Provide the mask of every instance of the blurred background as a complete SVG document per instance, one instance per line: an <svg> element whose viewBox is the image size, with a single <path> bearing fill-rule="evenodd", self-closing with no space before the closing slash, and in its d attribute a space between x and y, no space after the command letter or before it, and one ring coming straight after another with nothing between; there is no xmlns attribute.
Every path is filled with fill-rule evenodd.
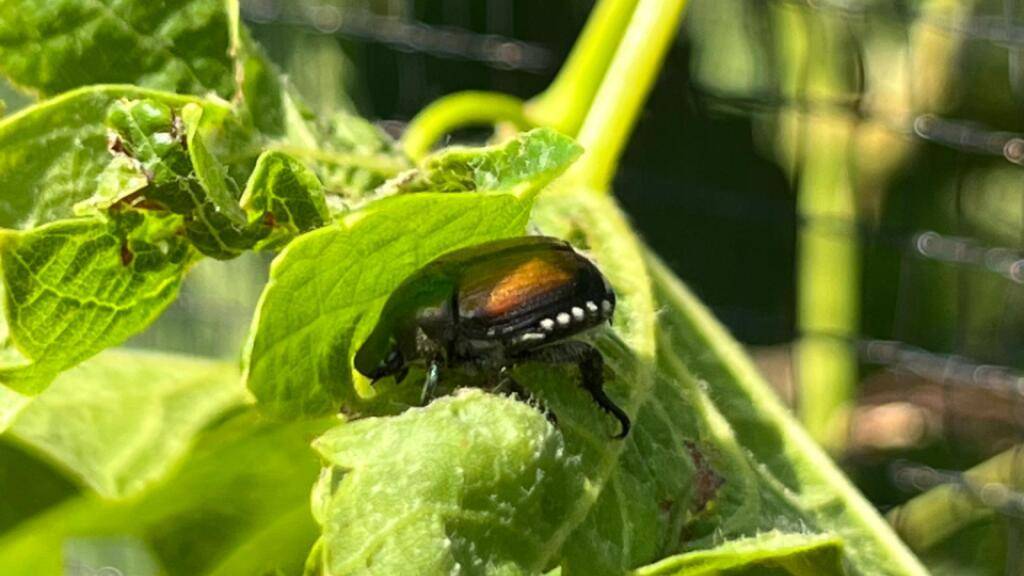
<svg viewBox="0 0 1024 576"><path fill-rule="evenodd" d="M1023 574L1024 557L1024 452L1018 452L1024 416L1024 7L1017 0L691 0L685 21L626 153L614 190L642 236L750 350L777 391L937 574ZM317 111L355 110L397 136L420 109L442 95L466 89L500 91L529 99L550 84L584 24L593 2L578 0L242 0L243 16L258 40ZM188 280L184 296L133 345L236 357L266 273L266 258L250 256L228 263L205 261ZM460 141L484 141L486 131L455 134Z"/></svg>

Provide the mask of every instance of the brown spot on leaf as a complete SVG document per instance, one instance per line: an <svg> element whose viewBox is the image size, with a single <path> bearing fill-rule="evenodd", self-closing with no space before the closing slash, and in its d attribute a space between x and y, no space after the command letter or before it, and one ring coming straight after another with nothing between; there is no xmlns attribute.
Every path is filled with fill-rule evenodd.
<svg viewBox="0 0 1024 576"><path fill-rule="evenodd" d="M117 133L111 131L108 132L107 145L110 152L114 154L127 154L123 141Z"/></svg>
<svg viewBox="0 0 1024 576"><path fill-rule="evenodd" d="M697 443L688 440L684 443L694 465L695 473L695 491L692 512L697 513L705 510L714 500L718 491L726 480L714 470Z"/></svg>
<svg viewBox="0 0 1024 576"><path fill-rule="evenodd" d="M127 243L127 241L123 241L121 245L120 254L121 262L123 266L129 266L134 258L134 253L130 249Z"/></svg>

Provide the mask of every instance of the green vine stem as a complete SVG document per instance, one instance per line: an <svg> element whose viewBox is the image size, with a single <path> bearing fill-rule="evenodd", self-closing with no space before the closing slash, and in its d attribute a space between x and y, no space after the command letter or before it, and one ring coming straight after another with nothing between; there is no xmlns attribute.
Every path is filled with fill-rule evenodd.
<svg viewBox="0 0 1024 576"><path fill-rule="evenodd" d="M521 130L536 126L549 126L571 136L576 136L589 111L629 24L639 0L599 0L593 9L585 27L568 58L553 83L542 93L527 103L503 94L476 91L456 93L438 99L419 113L410 124L402 140L403 149L410 158L417 160L425 156L437 141L452 130L470 124L494 124L507 121Z"/></svg>
<svg viewBox="0 0 1024 576"><path fill-rule="evenodd" d="M591 190L607 192L617 168L619 158L628 140L640 111L660 71L664 57L676 36L679 23L687 0L640 0L582 125L577 138L585 150L583 157L572 168L571 176L588 186Z"/></svg>
<svg viewBox="0 0 1024 576"><path fill-rule="evenodd" d="M904 541L917 553L926 552L954 535L957 531L983 519L993 517L995 509L1001 501L1005 505L1012 495L1024 488L1024 476L1021 465L1024 460L1024 446L1019 445L978 465L962 474L962 484L944 484L927 491L888 513L887 518Z"/></svg>
<svg viewBox="0 0 1024 576"><path fill-rule="evenodd" d="M794 108L784 113L795 128L784 141L785 156L794 160L799 222L796 270L798 340L793 348L799 415L811 436L833 453L839 453L846 442L846 423L857 380L857 356L850 343L860 330L860 252L856 224L858 220L855 158L859 120L853 114L840 110L808 113ZM826 18L817 18L787 7L776 11L776 26L789 32L779 39L779 62L789 97L798 102L810 98L840 98L858 88L850 85L849 60L818 56L849 53L842 26Z"/></svg>
<svg viewBox="0 0 1024 576"><path fill-rule="evenodd" d="M526 103L526 115L536 124L554 128L567 135L575 136L581 127L629 23L638 0L599 0L591 12L585 27L553 83L541 94Z"/></svg>
<svg viewBox="0 0 1024 576"><path fill-rule="evenodd" d="M524 114L523 102L518 98L498 93L475 91L469 91L450 94L435 101L420 112L409 125L403 136L401 144L405 153L414 160L419 160L428 154L433 146L437 142L446 134L459 127L475 124L496 124L500 122L509 122L519 129L527 129L533 126Z"/></svg>

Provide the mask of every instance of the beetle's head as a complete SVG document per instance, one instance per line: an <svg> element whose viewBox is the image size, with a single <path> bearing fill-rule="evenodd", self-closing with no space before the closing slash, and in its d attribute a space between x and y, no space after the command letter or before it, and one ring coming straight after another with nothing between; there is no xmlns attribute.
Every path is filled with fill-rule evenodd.
<svg viewBox="0 0 1024 576"><path fill-rule="evenodd" d="M407 361L400 347L392 337L383 338L375 332L357 352L354 363L357 370L364 376L375 382L389 376L394 376L397 383L402 382L408 373Z"/></svg>

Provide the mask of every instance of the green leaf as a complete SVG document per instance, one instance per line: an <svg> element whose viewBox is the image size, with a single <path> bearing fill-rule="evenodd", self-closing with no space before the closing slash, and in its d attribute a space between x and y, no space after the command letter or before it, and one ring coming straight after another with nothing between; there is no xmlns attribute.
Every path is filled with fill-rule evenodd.
<svg viewBox="0 0 1024 576"><path fill-rule="evenodd" d="M713 576L726 571L730 574L762 574L769 570L773 574L796 576L837 576L845 573L842 565L841 540L832 536L787 533L772 531L753 537L728 542L712 549L691 552L668 558L632 572L637 576L660 576L664 575L693 576Z"/></svg>
<svg viewBox="0 0 1024 576"><path fill-rule="evenodd" d="M0 433L6 430L25 406L29 404L32 398L18 393L5 386L0 385Z"/></svg>
<svg viewBox="0 0 1024 576"><path fill-rule="evenodd" d="M343 200L359 200L392 177L412 166L392 139L369 122L355 115L340 112L325 121L317 121L292 92L286 88L283 98L284 134L272 147L306 162L324 184L327 191Z"/></svg>
<svg viewBox="0 0 1024 576"><path fill-rule="evenodd" d="M191 102L203 105L208 113L226 120L228 109L222 104L190 97L150 91L132 87L100 86L73 91L31 107L0 121L0 227L26 229L62 218L76 216L75 205L88 199L97 193L97 180L113 159L108 149L108 129L105 122L110 105L122 98L138 99L144 98L179 107Z"/></svg>
<svg viewBox="0 0 1024 576"><path fill-rule="evenodd" d="M344 401L355 408L374 393L364 381L355 389L351 364L356 345L369 335L389 293L407 276L432 259L454 249L523 233L532 201L509 194L482 195L425 193L384 199L331 225L298 237L283 250L273 264L270 279L260 301L254 321L247 353L246 383L264 409L275 416L288 418L335 413Z"/></svg>
<svg viewBox="0 0 1024 576"><path fill-rule="evenodd" d="M122 561L143 559L161 573L186 575L288 573L298 573L316 536L316 526L309 512L309 488L317 477L318 464L307 443L336 421L306 421L284 425L269 423L247 410L203 432L185 461L169 476L131 498L113 501L90 495L73 498L50 509L0 537L0 574L64 575L67 565L98 571L105 566L92 564L88 560L99 557L124 574L136 574L135 567ZM0 472L7 463L0 461Z"/></svg>
<svg viewBox="0 0 1024 576"><path fill-rule="evenodd" d="M249 119L260 132L269 137L281 137L285 132L285 111L284 107L285 85L276 66L271 63L260 46L255 43L238 21L238 9L237 2L233 2L229 10L235 20L233 25L236 50L238 54L236 65L236 79L240 71L239 94L242 100L242 106Z"/></svg>
<svg viewBox="0 0 1024 576"><path fill-rule="evenodd" d="M426 190L447 192L473 190L480 191L503 190L524 193L541 189L564 171L566 166L575 161L583 150L570 138L550 129L542 128L520 134L505 143L487 148L451 147L438 152L425 159L421 168L413 177L400 180L394 184L397 192L414 192Z"/></svg>
<svg viewBox="0 0 1024 576"><path fill-rule="evenodd" d="M186 242L174 234L174 223L136 214L117 223L91 218L60 221L24 232L0 231L0 271L4 288L3 307L8 327L6 346L0 358L0 382L19 393L34 394L43 390L57 374L106 348L120 343L152 322L175 297L192 254Z"/></svg>
<svg viewBox="0 0 1024 576"><path fill-rule="evenodd" d="M584 489L578 459L566 458L564 440L537 410L512 399L469 390L455 396L441 399L422 409L412 409L395 418L372 418L338 426L313 443L327 464L313 495L314 516L323 524L322 562L325 574L351 574L369 570L383 574L514 573L534 574L545 568L547 542L571 511L575 495Z"/></svg>
<svg viewBox="0 0 1024 576"><path fill-rule="evenodd" d="M81 491L77 485L67 478L51 464L45 461L30 449L7 440L7 436L0 435L0 493L17 496L0 499L0 534L4 534L19 524L28 520L61 502L78 495Z"/></svg>
<svg viewBox="0 0 1024 576"><path fill-rule="evenodd" d="M325 225L330 219L322 187L315 174L295 159L283 153L271 151L261 155L247 185L240 203L247 212L258 214L270 214L273 218L271 237L265 241L268 246L284 245L294 236Z"/></svg>
<svg viewBox="0 0 1024 576"><path fill-rule="evenodd" d="M246 397L238 378L237 368L231 364L183 356L114 350L106 352L64 373L20 414L8 433L22 443L40 451L72 473L86 485L104 497L119 498L134 494L160 478L178 463L192 444L196 435L205 425L228 409L242 404Z"/></svg>
<svg viewBox="0 0 1024 576"><path fill-rule="evenodd" d="M206 136L218 128L221 119L214 115L207 116L201 106L190 103L176 110L158 100L120 100L111 106L107 119L114 131L113 142L114 160L104 173L106 181L135 183L136 179L119 174L132 168L147 181L144 186L130 185L120 190L101 187L96 195L84 204L114 213L122 210L165 211L183 216L184 233L201 253L220 259L230 259L251 248L270 233L270 227L260 218L250 220L239 204L240 193L234 181L208 148ZM119 160L127 158L128 168Z"/></svg>
<svg viewBox="0 0 1024 576"><path fill-rule="evenodd" d="M860 548L841 554L856 574L919 574L918 568L885 526L799 428L783 421L776 405L765 419L749 407L775 402L768 387L737 381L734 351L690 326L692 310L660 289L652 294L642 246L621 241L614 206L596 196L571 202L574 192L559 189L542 198L542 222L586 243L616 287L625 318L616 319L616 334L601 331L592 336L605 358L607 393L634 418L634 430L622 443L608 440L615 427L578 386L576 369L527 365L516 368L515 379L530 389L557 417L557 432L564 440L564 456L584 478L583 486L550 477L535 484L534 491L562 493L568 512L558 511L558 527L544 532L544 546L516 556L501 551L503 540L529 540L517 533L505 534L503 522L491 522L492 531L460 532L465 548L480 552L455 556L448 547L422 544L431 539L383 530L372 550L373 565L389 565L395 573L440 574L455 564L489 566L494 573L532 573L559 565L564 574L621 574L685 551L715 549L725 539L753 538L775 529L826 542L856 542ZM380 484L347 479L365 472L339 458L314 496L314 508L325 531L309 565L313 572L344 573L367 558L351 552L351 541L366 541L348 528L354 502L364 518L393 506ZM430 470L429 486L458 486L475 453L470 449L441 460L432 460L424 439L445 433L402 430L386 443L386 453L399 455L405 470ZM748 540L747 559L774 557L774 568L798 574L837 568L838 547L809 556L792 551L772 550L772 540ZM422 511L408 526L414 532L457 533L461 509L444 505L448 492L424 489L426 496L413 499ZM504 460L495 474L515 483L530 460ZM362 439L370 447L405 416L375 421L373 440ZM407 479L424 473L393 472L390 481L407 487L406 494L419 493ZM689 334L688 348L680 349L665 333ZM460 411L474 410L467 404L492 397L471 393ZM451 373L453 384L482 385ZM716 366L713 380L705 382L703 370ZM663 311L654 323L654 298ZM353 469L338 477L338 466ZM484 409L494 423L502 418ZM728 389L735 397L719 398ZM754 418L764 419L751 429Z"/></svg>
<svg viewBox="0 0 1024 576"><path fill-rule="evenodd" d="M198 250L206 255L221 259L233 258L252 247L270 233L270 228L262 218L249 220L239 204L240 194L237 186L220 163L209 151L201 125L203 110L196 105L187 105L182 111L182 118L186 126L188 154L199 186L187 186L192 204L192 212L186 216L186 232Z"/></svg>
<svg viewBox="0 0 1024 576"><path fill-rule="evenodd" d="M52 95L85 85L111 83L133 84L173 92L203 95L212 92L229 99L234 92L233 64L229 56L228 15L222 0L186 0L179 2L152 2L145 0L114 2L66 0L0 0L0 10L5 16L0 22L0 71L15 83L45 95Z"/></svg>
<svg viewBox="0 0 1024 576"><path fill-rule="evenodd" d="M706 382L704 396L711 412L717 414L719 436L730 440L739 449L734 451L756 475L754 480L792 507L802 510L807 522L842 539L845 559L852 573L870 575L923 575L927 573L921 564L904 546L888 525L827 456L810 438L781 403L736 342L688 290L651 254L647 258L661 312L657 326L660 361L673 374L692 374ZM770 521L773 509L769 508L759 513Z"/></svg>
<svg viewBox="0 0 1024 576"><path fill-rule="evenodd" d="M538 130L502 146L476 150L478 162L469 151L462 152L463 164L482 172L471 180L490 183L485 194L422 193L386 198L341 219L334 225L303 235L288 245L275 262L254 323L247 355L246 382L264 409L280 417L327 414L345 403L351 408L366 408L365 400L375 394L365 381L354 382L351 362L356 347L372 329L387 297L404 278L443 253L478 243L523 234L535 194L575 159L579 148L569 139Z"/></svg>

